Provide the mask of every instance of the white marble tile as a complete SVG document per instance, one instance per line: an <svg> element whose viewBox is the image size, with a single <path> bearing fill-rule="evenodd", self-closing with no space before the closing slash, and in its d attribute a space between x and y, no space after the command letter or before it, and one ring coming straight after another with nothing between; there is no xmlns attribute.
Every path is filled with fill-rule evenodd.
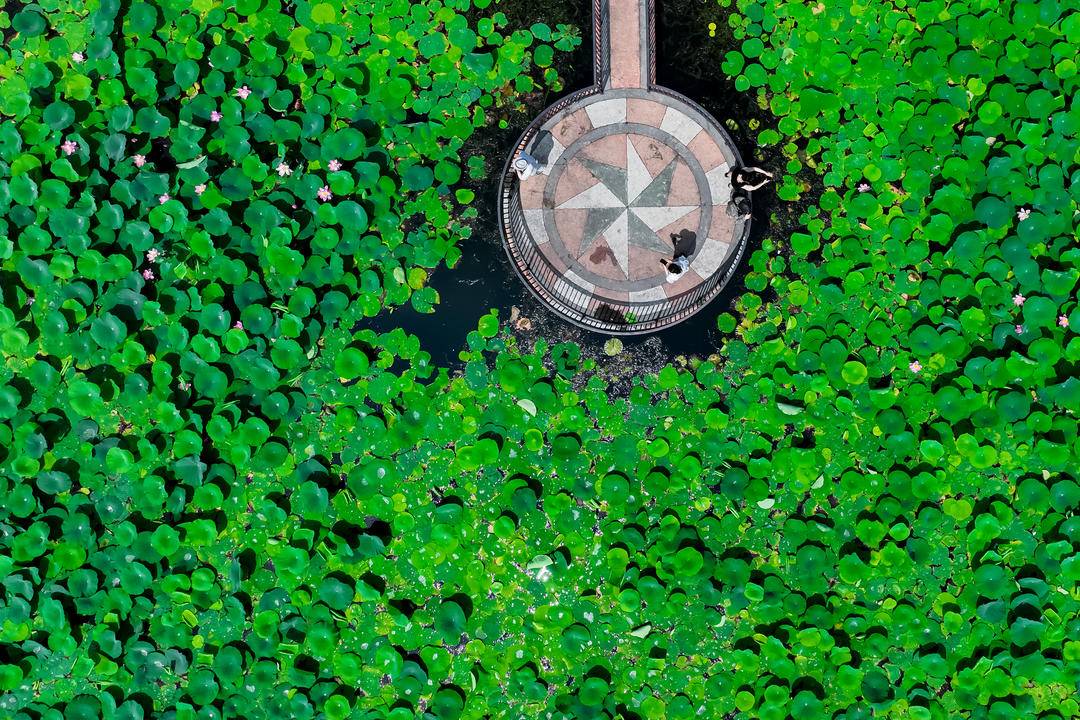
<svg viewBox="0 0 1080 720"><path fill-rule="evenodd" d="M549 241L546 225L544 221L543 209L525 209L523 212L526 225L536 245L540 245Z"/></svg>
<svg viewBox="0 0 1080 720"><path fill-rule="evenodd" d="M627 199L632 202L650 183L652 179L648 170L630 139L627 136Z"/></svg>
<svg viewBox="0 0 1080 720"><path fill-rule="evenodd" d="M695 121L680 111L672 107L668 107L661 124L660 128L673 136L687 146L701 130L700 125Z"/></svg>
<svg viewBox="0 0 1080 720"><path fill-rule="evenodd" d="M699 206L667 206L665 207L644 207L634 208L633 211L654 233L684 217L694 210Z"/></svg>
<svg viewBox="0 0 1080 720"><path fill-rule="evenodd" d="M585 107L586 112L594 128L613 124L626 122L626 98L614 98L593 103Z"/></svg>
<svg viewBox="0 0 1080 720"><path fill-rule="evenodd" d="M613 253L617 262L624 274L629 274L628 244L628 211L624 211L604 232L604 237Z"/></svg>
<svg viewBox="0 0 1080 720"><path fill-rule="evenodd" d="M666 299L667 296L662 286L658 286L647 289L629 292L629 302L646 302Z"/></svg>
<svg viewBox="0 0 1080 720"><path fill-rule="evenodd" d="M689 267L703 278L707 278L714 274L728 256L731 248L731 244L711 238L708 238L702 247L698 249Z"/></svg>
<svg viewBox="0 0 1080 720"><path fill-rule="evenodd" d="M605 184L599 182L580 193L568 199L558 206L558 209L580 209L603 208L622 208L626 206Z"/></svg>
<svg viewBox="0 0 1080 720"><path fill-rule="evenodd" d="M728 165L723 164L706 173L706 179L710 188L713 205L722 205L727 203L731 196L731 189L730 178L727 177Z"/></svg>

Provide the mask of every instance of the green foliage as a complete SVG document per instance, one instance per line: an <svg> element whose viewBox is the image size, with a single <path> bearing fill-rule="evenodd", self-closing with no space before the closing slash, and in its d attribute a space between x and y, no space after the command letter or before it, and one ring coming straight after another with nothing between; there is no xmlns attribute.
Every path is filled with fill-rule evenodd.
<svg viewBox="0 0 1080 720"><path fill-rule="evenodd" d="M728 339L720 356L665 368L618 397L572 342L521 348L491 312L470 332L461 375L434 368L414 336L366 329L363 319L404 301L431 310L427 276L469 231L451 216L462 161L475 177L485 162L458 154L496 95L520 91L522 73L578 41L565 26L513 29L499 11L467 23L467 3L383 3L376 13L335 3L264 3L120 4L107 0L77 11L65 3L30 4L0 18L5 41L0 62L0 353L0 707L14 718L476 718L911 717L1077 717L1080 523L1076 282L1075 62L1080 13L1063 4L850 6L741 2L725 70L780 118L774 140L821 173L825 189L780 264L771 238L753 256L738 314L716 319ZM791 175L780 183L781 198L803 191Z"/></svg>

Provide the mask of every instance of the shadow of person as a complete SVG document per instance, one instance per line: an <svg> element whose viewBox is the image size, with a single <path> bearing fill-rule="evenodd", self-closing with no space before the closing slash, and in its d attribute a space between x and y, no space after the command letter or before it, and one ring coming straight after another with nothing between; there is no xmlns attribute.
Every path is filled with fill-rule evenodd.
<svg viewBox="0 0 1080 720"><path fill-rule="evenodd" d="M530 154L535 158L543 165L547 165L550 154L554 146L554 138L550 132L542 131L538 137Z"/></svg>
<svg viewBox="0 0 1080 720"><path fill-rule="evenodd" d="M684 255L691 258L696 249L697 239L696 233L684 227L678 234L672 233L671 236L675 258Z"/></svg>

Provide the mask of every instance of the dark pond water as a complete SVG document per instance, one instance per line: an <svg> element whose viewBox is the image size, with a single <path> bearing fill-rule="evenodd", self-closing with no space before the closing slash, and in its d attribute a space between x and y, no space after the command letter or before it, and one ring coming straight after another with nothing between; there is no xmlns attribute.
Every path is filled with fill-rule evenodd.
<svg viewBox="0 0 1080 720"><path fill-rule="evenodd" d="M582 45L573 53L560 55L556 66L566 85L562 91L545 95L539 92L526 99L527 111L503 115L508 128L488 127L476 133L462 152L463 157L479 153L486 159L489 179L470 186L477 194L478 216L472 237L460 243L462 258L454 268L442 267L432 272L429 282L442 298L434 314L420 314L407 305L375 317L370 327L382 332L397 327L417 336L435 364L453 369L462 366L457 353L466 346L466 335L491 308L498 308L501 320L510 319L513 307L532 322L532 329L518 334L527 348L538 335L551 342L572 341L581 344L585 356L602 357L603 343L611 337L571 326L552 314L523 287L502 248L495 211L498 178L506 153L532 118L562 95L592 84L590 4L572 0L504 0L497 8L507 14L510 27L528 27L536 22L574 24L582 29ZM724 54L737 43L723 33L729 10L702 0L668 0L657 3L657 81L694 99L727 126L745 161L769 166L772 158L760 156L751 140L762 127L776 127L776 120L758 107L752 96L735 93L733 80L722 76L720 67ZM745 290L742 280L747 259L777 223L772 190L755 192L754 223L742 266L715 300L688 320L662 332L642 337L621 338L625 348L619 364L640 373L657 370L676 356L705 356L717 352L724 339L716 327L716 315L732 308L733 300ZM751 118L760 123L760 129L750 133L746 125ZM719 36L709 38L708 23L716 22Z"/></svg>

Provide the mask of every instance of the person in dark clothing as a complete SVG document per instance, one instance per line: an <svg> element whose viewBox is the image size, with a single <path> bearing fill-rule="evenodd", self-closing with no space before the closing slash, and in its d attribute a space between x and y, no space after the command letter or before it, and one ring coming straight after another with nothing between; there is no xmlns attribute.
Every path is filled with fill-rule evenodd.
<svg viewBox="0 0 1080 720"><path fill-rule="evenodd" d="M738 220L745 220L751 218L751 206L748 197L743 193L737 192L732 195L726 209L727 215L732 218Z"/></svg>
<svg viewBox="0 0 1080 720"><path fill-rule="evenodd" d="M767 171L755 166L744 167L740 166L732 169L729 174L734 189L749 192L759 189L773 180L773 175Z"/></svg>

